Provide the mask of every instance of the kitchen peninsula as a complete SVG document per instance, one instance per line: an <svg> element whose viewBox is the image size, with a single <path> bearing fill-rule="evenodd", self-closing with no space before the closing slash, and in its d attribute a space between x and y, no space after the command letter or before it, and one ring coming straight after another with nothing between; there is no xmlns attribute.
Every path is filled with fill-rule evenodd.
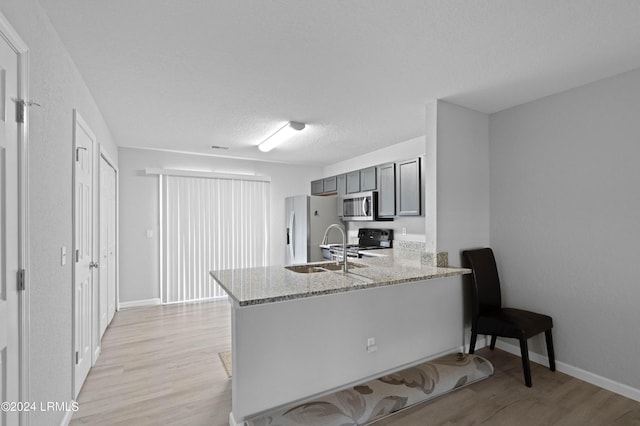
<svg viewBox="0 0 640 426"><path fill-rule="evenodd" d="M214 271L210 274L229 295L232 303L232 409L230 424L242 424L243 420L268 409L345 387L459 349L463 344L463 296L461 275L470 273L470 269L428 266L421 264L421 252L394 249L376 250L384 256L354 261L347 274L336 268L334 261L288 268L280 266Z"/></svg>

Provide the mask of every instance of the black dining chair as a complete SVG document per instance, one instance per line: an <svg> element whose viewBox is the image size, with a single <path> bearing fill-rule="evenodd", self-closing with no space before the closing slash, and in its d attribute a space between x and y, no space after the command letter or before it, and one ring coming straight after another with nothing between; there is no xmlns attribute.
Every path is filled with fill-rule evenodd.
<svg viewBox="0 0 640 426"><path fill-rule="evenodd" d="M497 268L493 252L489 247L480 249L468 250L461 252L472 270L473 294L473 307L472 326L469 353L473 354L475 349L477 334L491 335L490 349L494 350L497 336L519 339L526 387L532 386L527 343L528 338L544 332L545 334L550 370L555 371L554 353L551 330L553 326L552 317L524 310L502 307L500 285Z"/></svg>

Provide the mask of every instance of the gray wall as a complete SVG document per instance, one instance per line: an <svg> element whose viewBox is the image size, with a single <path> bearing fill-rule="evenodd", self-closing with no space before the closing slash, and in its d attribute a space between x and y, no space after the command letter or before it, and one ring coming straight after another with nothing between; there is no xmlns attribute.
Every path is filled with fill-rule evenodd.
<svg viewBox="0 0 640 426"><path fill-rule="evenodd" d="M640 69L494 114L490 118L491 243L496 252L502 282L504 303L546 313L554 318L554 338L557 360L639 389L640 377L637 366L640 287L634 266L638 262L640 234L640 166ZM545 355L540 339L530 348Z"/></svg>
<svg viewBox="0 0 640 426"><path fill-rule="evenodd" d="M428 167L427 206L426 225L427 233L427 251L448 252L450 266L462 266L461 251L470 248L489 245L490 216L489 193L489 148L488 115L443 101L436 101L426 106L426 118L427 126L426 147ZM461 346L468 345L470 337L470 276L454 277L463 290L464 318L464 331Z"/></svg>
<svg viewBox="0 0 640 426"><path fill-rule="evenodd" d="M270 248L270 262L275 265L284 263L285 241L285 224L284 201L287 196L310 194L310 180L321 173L321 167L295 166L276 163L231 159L227 158L128 148L121 148L117 151L119 156L120 178L119 184L120 198L120 302L133 302L159 298L159 244L158 177L144 175L145 168L156 168L194 170L205 170L232 173L253 173L271 177ZM146 229L153 229L153 239L146 238Z"/></svg>
<svg viewBox="0 0 640 426"><path fill-rule="evenodd" d="M71 252L72 244L72 147L73 109L77 108L111 158L116 159L116 149L108 129L87 87L40 5L34 0L1 0L0 10L29 47L29 74L30 98L43 106L30 108L29 146L30 190L30 246L31 266L28 272L30 279L31 314L30 381L29 401L69 401L72 397L72 261L61 267L60 250L63 245ZM65 413L37 411L31 414L31 425L59 424Z"/></svg>
<svg viewBox="0 0 640 426"><path fill-rule="evenodd" d="M436 243L437 251L449 252L450 265L461 265L460 252L466 248L489 245L490 206L489 201L489 146L488 115L443 101L437 101L437 194Z"/></svg>

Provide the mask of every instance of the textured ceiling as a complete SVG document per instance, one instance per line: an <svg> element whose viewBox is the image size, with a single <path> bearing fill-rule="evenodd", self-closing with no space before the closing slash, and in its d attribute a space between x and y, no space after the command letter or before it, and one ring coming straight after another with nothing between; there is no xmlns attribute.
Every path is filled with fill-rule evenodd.
<svg viewBox="0 0 640 426"><path fill-rule="evenodd" d="M292 163L329 164L425 134L424 104L438 98L489 113L622 72L640 67L640 0L560 0L320 0L39 0L85 79L119 145L177 150ZM261 153L255 145L289 120L307 123L307 128L294 139L268 153ZM211 145L230 146L227 151L212 151Z"/></svg>

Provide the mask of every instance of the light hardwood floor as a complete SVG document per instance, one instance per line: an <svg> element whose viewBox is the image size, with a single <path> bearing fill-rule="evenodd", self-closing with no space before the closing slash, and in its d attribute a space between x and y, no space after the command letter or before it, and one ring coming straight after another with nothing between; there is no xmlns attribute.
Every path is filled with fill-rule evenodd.
<svg viewBox="0 0 640 426"><path fill-rule="evenodd" d="M103 337L102 352L95 367L91 370L78 398L80 410L74 414L70 425L228 425L228 416L231 409L231 384L221 364L218 353L231 348L230 322L230 307L226 301L215 302L184 304L125 309L118 312Z"/></svg>
<svg viewBox="0 0 640 426"><path fill-rule="evenodd" d="M78 399L80 409L72 418L71 425L169 425L210 426L227 425L231 402L231 381L227 377L217 353L230 349L230 307L226 301L125 309L117 313L103 340L102 353L96 365L89 374ZM533 388L524 387L520 359L501 350L490 351L485 348L476 352L492 361L496 370L493 377L379 421L376 426L474 425L640 425L640 403L612 393L558 372L550 372L546 367L532 363Z"/></svg>

